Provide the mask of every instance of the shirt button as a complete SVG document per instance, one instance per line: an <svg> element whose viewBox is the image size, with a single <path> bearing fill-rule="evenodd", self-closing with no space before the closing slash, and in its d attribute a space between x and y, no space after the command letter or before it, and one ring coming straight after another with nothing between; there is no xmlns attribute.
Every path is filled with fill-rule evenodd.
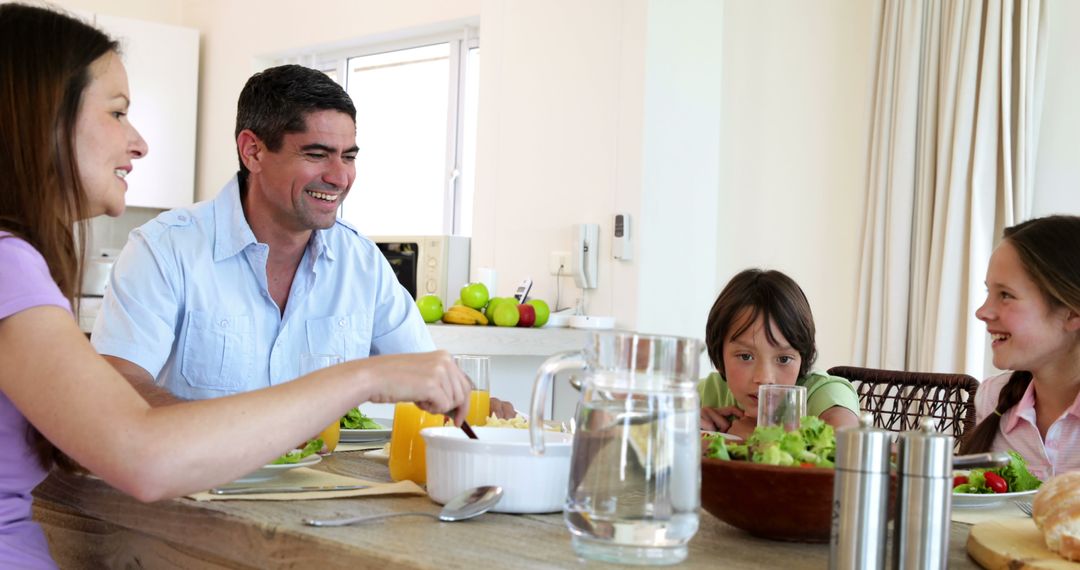
<svg viewBox="0 0 1080 570"><path fill-rule="evenodd" d="M187 221L187 217L183 215L178 216L178 218L179 221L183 222Z"/></svg>
<svg viewBox="0 0 1080 570"><path fill-rule="evenodd" d="M346 325L346 321L345 319L341 319L338 324L340 328L341 327L345 327Z"/></svg>
<svg viewBox="0 0 1080 570"><path fill-rule="evenodd" d="M223 320L220 321L220 326L224 328L227 327L228 327L228 321L223 319Z"/></svg>

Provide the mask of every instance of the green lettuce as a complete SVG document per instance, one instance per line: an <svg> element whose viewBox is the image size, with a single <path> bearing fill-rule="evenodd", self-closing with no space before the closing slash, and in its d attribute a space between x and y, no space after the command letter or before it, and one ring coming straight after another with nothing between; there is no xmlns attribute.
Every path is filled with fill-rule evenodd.
<svg viewBox="0 0 1080 570"><path fill-rule="evenodd" d="M365 415L357 408L353 408L346 413L340 420L340 427L347 429L385 429L384 427Z"/></svg>
<svg viewBox="0 0 1080 570"><path fill-rule="evenodd" d="M815 416L806 416L801 419L799 431L785 432L780 426L758 427L744 444L729 443L721 434L708 436L708 445L705 457L729 460L748 460L755 463L784 466L811 465L817 467L833 467L835 459L835 433L832 426Z"/></svg>
<svg viewBox="0 0 1080 570"><path fill-rule="evenodd" d="M287 452L271 463L274 464L293 464L297 463L304 458L313 454L321 450L324 446L324 441L320 438L311 439L302 449L295 449Z"/></svg>

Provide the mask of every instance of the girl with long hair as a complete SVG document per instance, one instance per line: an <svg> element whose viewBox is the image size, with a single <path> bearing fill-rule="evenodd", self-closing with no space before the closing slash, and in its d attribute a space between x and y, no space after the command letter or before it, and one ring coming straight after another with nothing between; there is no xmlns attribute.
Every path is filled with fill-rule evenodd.
<svg viewBox="0 0 1080 570"><path fill-rule="evenodd" d="M985 323L992 338L993 364L999 369L1009 371L983 381L976 395L977 426L961 445L961 453L973 453L990 450L1017 450L1025 459L1034 475L1044 478L1080 468L1080 216L1050 216L1027 221L1005 230L1003 240L992 254L986 276L987 298L975 315Z"/></svg>

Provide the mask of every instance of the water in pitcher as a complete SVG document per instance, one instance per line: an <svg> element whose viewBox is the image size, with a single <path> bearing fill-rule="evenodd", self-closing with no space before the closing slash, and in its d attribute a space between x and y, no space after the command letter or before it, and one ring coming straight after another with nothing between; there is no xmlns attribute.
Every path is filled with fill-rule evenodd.
<svg viewBox="0 0 1080 570"><path fill-rule="evenodd" d="M686 543L697 532L700 489L700 452L697 391L675 391L613 392L593 387L585 392L579 406L568 497L564 515L573 536L575 550L588 557L617 562L674 564L686 558Z"/></svg>

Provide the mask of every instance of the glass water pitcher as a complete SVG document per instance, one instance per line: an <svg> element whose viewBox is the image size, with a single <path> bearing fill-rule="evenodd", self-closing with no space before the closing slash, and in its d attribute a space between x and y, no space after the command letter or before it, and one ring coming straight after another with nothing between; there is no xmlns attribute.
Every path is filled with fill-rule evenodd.
<svg viewBox="0 0 1080 570"><path fill-rule="evenodd" d="M531 442L534 453L543 453L542 423L545 401L555 374L576 370L580 395L574 425L575 429L567 498L563 517L572 535L573 548L581 557L627 564L674 564L687 558L687 543L697 531L700 496L700 464L699 405L696 387L702 342L692 339L611 331L592 332L583 351L559 354L547 360L538 371L531 404Z"/></svg>

